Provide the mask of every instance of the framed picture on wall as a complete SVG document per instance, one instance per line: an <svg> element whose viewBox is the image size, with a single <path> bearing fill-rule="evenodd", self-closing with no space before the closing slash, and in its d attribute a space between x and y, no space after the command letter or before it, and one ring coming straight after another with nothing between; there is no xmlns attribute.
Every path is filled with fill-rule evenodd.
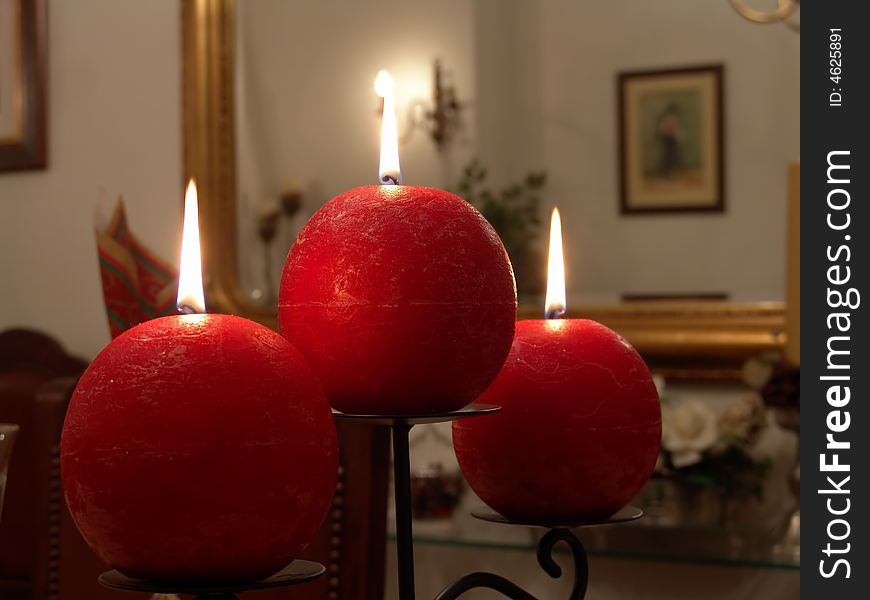
<svg viewBox="0 0 870 600"><path fill-rule="evenodd" d="M45 0L0 0L0 171L6 171L44 168L46 164L46 28Z"/></svg>
<svg viewBox="0 0 870 600"><path fill-rule="evenodd" d="M622 72L618 75L621 212L630 213L724 211L723 105L722 100L723 68L720 64L687 68L650 71Z"/></svg>

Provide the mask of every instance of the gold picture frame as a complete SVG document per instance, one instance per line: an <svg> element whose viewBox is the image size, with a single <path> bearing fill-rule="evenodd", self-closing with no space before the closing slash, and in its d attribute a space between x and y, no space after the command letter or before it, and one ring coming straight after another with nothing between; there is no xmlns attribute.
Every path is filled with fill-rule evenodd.
<svg viewBox="0 0 870 600"><path fill-rule="evenodd" d="M663 70L622 72L618 76L621 210L623 214L667 212L721 212L725 209L723 100L723 65L708 65L695 67Z"/></svg>
<svg viewBox="0 0 870 600"><path fill-rule="evenodd" d="M0 172L43 168L47 165L46 121L46 25L45 0L0 0Z"/></svg>

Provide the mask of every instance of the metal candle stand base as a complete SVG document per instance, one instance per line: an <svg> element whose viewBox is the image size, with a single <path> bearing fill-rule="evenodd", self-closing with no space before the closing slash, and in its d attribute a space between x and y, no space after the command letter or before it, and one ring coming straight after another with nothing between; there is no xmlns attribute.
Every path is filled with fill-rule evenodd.
<svg viewBox="0 0 870 600"><path fill-rule="evenodd" d="M211 585L207 584L160 582L128 578L116 570L104 572L98 579L103 586L117 590L152 593L193 595L195 600L238 600L237 593L296 585L317 579L325 572L325 567L319 563L302 560L296 560L276 574L263 580L235 584Z"/></svg>
<svg viewBox="0 0 870 600"><path fill-rule="evenodd" d="M390 427L392 431L398 572L399 596L401 600L415 599L409 447L409 432L414 425L443 422L489 414L499 411L501 407L479 404L472 404L457 411L426 415L353 415L334 412L336 419ZM629 521L643 516L642 510L632 507L626 507L611 518L598 521L550 524L513 522L492 511L473 511L475 517L492 522L514 525L546 527L550 530L542 537L537 546L537 559L542 569L553 578L559 578L563 572L553 559L553 548L561 541L567 544L574 562L574 581L569 600L581 600L585 597L588 580L588 565L585 547L568 528L605 525ZM514 600L537 600L535 597L504 577L492 573L476 572L464 576L443 590L434 600L454 600L473 588L490 588Z"/></svg>

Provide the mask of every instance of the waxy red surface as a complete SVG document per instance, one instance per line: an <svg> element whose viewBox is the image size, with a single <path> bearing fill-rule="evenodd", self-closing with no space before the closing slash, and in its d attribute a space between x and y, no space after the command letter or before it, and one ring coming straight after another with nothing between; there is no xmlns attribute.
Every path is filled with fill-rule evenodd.
<svg viewBox="0 0 870 600"><path fill-rule="evenodd" d="M143 323L118 337L98 355L81 379L73 395L65 421L61 445L62 480L70 512L87 542L105 562L129 576L148 579L217 582L250 580L269 576L294 559L313 537L327 511L334 490L338 464L337 440L332 415L321 387L303 357L284 338L263 326L237 317L214 314L164 317Z"/></svg>
<svg viewBox="0 0 870 600"><path fill-rule="evenodd" d="M280 331L303 353L323 382L332 406L343 412L362 414L396 414L429 413L458 409L474 400L496 376L509 350L515 326L516 294L512 269L504 247L490 224L469 203L443 190L406 186L370 186L351 189L325 204L304 227L286 259L279 297Z"/></svg>
<svg viewBox="0 0 870 600"><path fill-rule="evenodd" d="M519 321L510 355L496 380L481 396L478 401L503 406L501 413L453 422L454 446L462 470L471 487L489 506L506 517L529 522L560 523L607 518L624 506L642 487L652 473L660 447L661 423L659 397L646 365L636 351L620 336L594 321L576 319Z"/></svg>

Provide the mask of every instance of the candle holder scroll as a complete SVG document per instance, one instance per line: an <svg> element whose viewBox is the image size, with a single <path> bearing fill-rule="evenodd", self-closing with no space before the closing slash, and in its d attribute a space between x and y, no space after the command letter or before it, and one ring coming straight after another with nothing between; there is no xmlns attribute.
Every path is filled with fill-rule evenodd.
<svg viewBox="0 0 870 600"><path fill-rule="evenodd" d="M569 600L581 600L585 598L588 582L588 561L584 546L571 529L617 524L638 519L643 515L643 511L637 507L627 506L608 519L586 521L571 523L546 524L511 520L491 510L483 509L472 511L472 515L479 519L496 523L529 527L545 527L549 530L542 536L537 546L537 560L542 569L554 579L561 577L562 570L552 557L556 545L561 542L567 545L573 561L574 571L574 579ZM512 582L499 575L483 572L476 572L464 576L446 588L437 596L435 600L454 600L469 590L476 588L488 588L499 592L513 600L538 600L530 594Z"/></svg>

